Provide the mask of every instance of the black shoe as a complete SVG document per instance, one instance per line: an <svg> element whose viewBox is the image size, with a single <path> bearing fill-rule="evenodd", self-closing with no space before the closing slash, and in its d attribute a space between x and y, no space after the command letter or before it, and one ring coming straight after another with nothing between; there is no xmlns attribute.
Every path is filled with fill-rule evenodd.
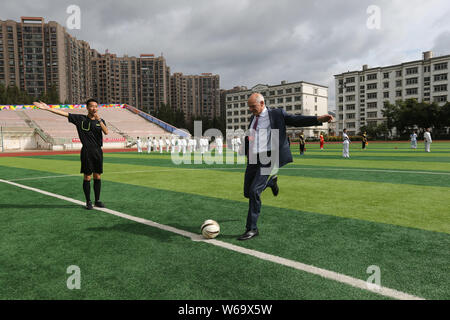
<svg viewBox="0 0 450 320"><path fill-rule="evenodd" d="M277 182L277 178L278 180L277 176L274 176L273 181L273 183L271 187L273 195L276 196L277 196L279 192L279 188Z"/></svg>
<svg viewBox="0 0 450 320"><path fill-rule="evenodd" d="M257 229L255 230L249 230L239 237L238 240L247 240L252 238L258 235L259 235L259 233Z"/></svg>
<svg viewBox="0 0 450 320"><path fill-rule="evenodd" d="M86 203L86 207L84 207L88 210L92 210L93 208L92 203L93 202L89 201Z"/></svg>
<svg viewBox="0 0 450 320"><path fill-rule="evenodd" d="M100 201L96 201L95 203L95 207L98 207L103 208L106 206Z"/></svg>

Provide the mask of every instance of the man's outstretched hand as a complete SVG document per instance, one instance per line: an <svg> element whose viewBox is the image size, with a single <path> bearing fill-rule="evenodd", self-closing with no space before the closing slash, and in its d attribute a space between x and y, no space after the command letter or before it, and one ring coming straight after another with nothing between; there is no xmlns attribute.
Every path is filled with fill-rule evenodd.
<svg viewBox="0 0 450 320"><path fill-rule="evenodd" d="M45 103L41 101L37 102L33 102L34 105L40 109L47 110L51 108Z"/></svg>
<svg viewBox="0 0 450 320"><path fill-rule="evenodd" d="M323 123L324 122L330 122L334 119L333 116L332 116L328 114L320 116L317 117L317 119L318 121Z"/></svg>

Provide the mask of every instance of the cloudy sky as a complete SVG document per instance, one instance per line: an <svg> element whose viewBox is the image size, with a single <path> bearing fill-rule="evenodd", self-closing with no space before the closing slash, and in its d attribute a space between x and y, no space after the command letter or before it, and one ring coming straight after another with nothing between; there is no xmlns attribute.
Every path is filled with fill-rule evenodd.
<svg viewBox="0 0 450 320"><path fill-rule="evenodd" d="M450 54L450 2L446 0L309 0L157 0L99 1L87 0L52 1L46 0L10 1L2 5L0 19L20 21L20 16L42 16L47 21L56 21L65 27L72 14L66 11L71 4L80 7L80 29L67 30L74 36L90 43L91 47L102 53L106 50L120 55L138 56L142 53L164 54L172 73L197 74L208 72L221 75L221 88L229 89L237 85L244 85L250 88L259 83L274 85L283 80L290 82L303 80L329 86L329 110L335 110L334 75L351 70L360 70L364 64L374 67L421 59L423 51L432 50L435 55Z"/></svg>

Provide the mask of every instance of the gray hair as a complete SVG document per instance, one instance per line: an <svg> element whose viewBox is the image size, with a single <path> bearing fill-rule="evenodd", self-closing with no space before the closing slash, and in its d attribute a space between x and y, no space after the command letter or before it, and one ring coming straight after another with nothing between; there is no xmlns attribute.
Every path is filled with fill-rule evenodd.
<svg viewBox="0 0 450 320"><path fill-rule="evenodd" d="M254 96L255 96L256 100L256 101L259 105L261 102L264 102L264 97L261 93L257 92L255 92L251 95Z"/></svg>

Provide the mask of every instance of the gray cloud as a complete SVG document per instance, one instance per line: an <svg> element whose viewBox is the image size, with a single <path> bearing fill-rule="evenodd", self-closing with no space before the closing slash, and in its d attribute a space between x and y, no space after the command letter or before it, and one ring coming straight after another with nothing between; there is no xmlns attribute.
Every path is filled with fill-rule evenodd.
<svg viewBox="0 0 450 320"><path fill-rule="evenodd" d="M91 47L103 53L106 48L113 53L138 56L142 53L164 54L172 72L182 72L186 74L198 74L204 72L218 73L221 77L221 87L227 89L237 85L253 86L259 83L276 84L282 80L293 81L305 80L329 86L329 107L334 110L334 75L350 70L360 70L362 65L379 66L399 63L403 61L420 59L422 51L433 50L442 54L450 54L450 25L449 21L450 5L447 1L433 0L425 2L417 0L407 1L371 0L348 0L344 1L328 0L315 1L279 0L194 0L186 1L179 0L85 1L33 1L12 1L0 11L0 19L20 20L20 16L43 16L46 21L54 20L65 26L68 15L65 8L76 3L81 9L82 22L81 30L67 30L73 35L90 43ZM369 15L366 11L370 4L380 7L381 26L379 30L371 30L365 25Z"/></svg>

